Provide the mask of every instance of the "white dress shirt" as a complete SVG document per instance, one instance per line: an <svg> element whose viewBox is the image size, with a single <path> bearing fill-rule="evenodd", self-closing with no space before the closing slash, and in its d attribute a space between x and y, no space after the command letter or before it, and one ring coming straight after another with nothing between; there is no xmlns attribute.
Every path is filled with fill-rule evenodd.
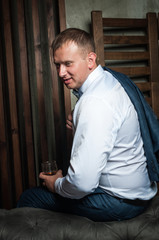
<svg viewBox="0 0 159 240"><path fill-rule="evenodd" d="M115 196L128 199L137 199L135 198L146 200L150 199L157 193L157 187L156 183L151 183L149 179L146 165L146 158L144 154L143 145L137 114L134 107L125 91L118 81L109 73L103 70L100 64L88 77L82 86L79 90L82 94L82 95L76 104L73 115L74 135L70 164L67 175L65 177L57 179L55 183L55 191L62 196L68 198L79 199L89 194L99 187L108 193Z"/></svg>

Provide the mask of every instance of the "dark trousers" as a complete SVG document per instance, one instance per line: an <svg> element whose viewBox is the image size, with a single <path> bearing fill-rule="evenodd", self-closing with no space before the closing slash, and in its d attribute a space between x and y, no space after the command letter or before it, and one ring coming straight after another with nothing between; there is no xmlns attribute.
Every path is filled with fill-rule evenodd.
<svg viewBox="0 0 159 240"><path fill-rule="evenodd" d="M105 192L100 188L97 188L93 193L88 195L81 199L71 199L62 197L49 191L45 188L41 187L36 187L27 190L22 194L17 204L17 207L27 207L40 208L54 211L59 212L63 212L77 215L86 217L94 221L111 221L118 220L118 221L132 218L142 213L148 206L149 202L146 202L146 204L135 204L135 201L130 202L126 202L122 199L117 198L110 195Z"/></svg>

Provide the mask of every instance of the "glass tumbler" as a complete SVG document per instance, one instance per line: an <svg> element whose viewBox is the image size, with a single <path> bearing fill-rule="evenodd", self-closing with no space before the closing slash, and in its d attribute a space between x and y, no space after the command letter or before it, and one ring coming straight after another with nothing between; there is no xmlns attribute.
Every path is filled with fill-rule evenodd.
<svg viewBox="0 0 159 240"><path fill-rule="evenodd" d="M57 167L56 161L54 160L55 161L50 161L42 162L41 164L42 172L44 172L44 174L48 175L52 175L56 174L57 170L58 170Z"/></svg>

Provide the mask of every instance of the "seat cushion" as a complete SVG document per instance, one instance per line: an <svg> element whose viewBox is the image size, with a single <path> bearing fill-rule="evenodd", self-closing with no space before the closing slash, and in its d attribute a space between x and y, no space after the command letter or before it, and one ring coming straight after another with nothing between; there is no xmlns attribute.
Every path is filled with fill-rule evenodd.
<svg viewBox="0 0 159 240"><path fill-rule="evenodd" d="M12 240L17 239L30 240L50 240L54 239L61 240L95 240L93 239L100 240L115 240L119 239L126 240L130 239L133 240L159 240L159 196L156 196L151 203L147 211L139 216L132 219L123 221L105 222L94 222L84 217L61 213L58 213L46 210L34 208L20 208L8 210L2 209L0 211L0 240Z"/></svg>

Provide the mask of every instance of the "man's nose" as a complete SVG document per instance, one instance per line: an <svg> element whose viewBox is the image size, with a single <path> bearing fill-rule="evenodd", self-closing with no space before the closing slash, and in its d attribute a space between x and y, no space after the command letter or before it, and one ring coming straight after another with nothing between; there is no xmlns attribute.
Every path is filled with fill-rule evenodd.
<svg viewBox="0 0 159 240"><path fill-rule="evenodd" d="M60 65L59 71L59 75L60 77L64 77L65 76L67 71L66 72L66 67L64 65Z"/></svg>

